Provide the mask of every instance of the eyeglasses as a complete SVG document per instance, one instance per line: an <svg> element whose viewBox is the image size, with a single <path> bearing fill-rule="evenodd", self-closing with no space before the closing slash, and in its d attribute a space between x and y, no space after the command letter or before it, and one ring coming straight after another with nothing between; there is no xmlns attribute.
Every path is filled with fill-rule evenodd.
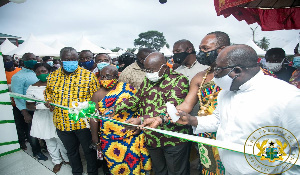
<svg viewBox="0 0 300 175"><path fill-rule="evenodd" d="M149 69L142 69L142 71L146 72L146 73L153 73L154 71L153 70L149 70ZM165 64L161 65L161 66L157 72L159 72L161 69ZM156 71L155 72L156 72Z"/></svg>
<svg viewBox="0 0 300 175"><path fill-rule="evenodd" d="M236 65L232 66L220 67L215 67L214 70L214 74L218 74L219 73L223 70L225 69L239 67L244 69L248 69L259 66L256 64L255 65L249 66L242 66Z"/></svg>
<svg viewBox="0 0 300 175"><path fill-rule="evenodd" d="M109 80L114 78L116 76L114 75L105 75L107 76L100 75L101 80L102 79L106 79Z"/></svg>
<svg viewBox="0 0 300 175"><path fill-rule="evenodd" d="M221 67L215 67L214 70L214 74L218 74L219 73L225 69L231 68L235 68L236 66L237 65L233 66Z"/></svg>

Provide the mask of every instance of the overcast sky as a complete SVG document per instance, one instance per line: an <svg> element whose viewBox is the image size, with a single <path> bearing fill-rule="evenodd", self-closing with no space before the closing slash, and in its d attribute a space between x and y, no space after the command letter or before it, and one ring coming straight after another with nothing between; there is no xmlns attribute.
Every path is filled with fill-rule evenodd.
<svg viewBox="0 0 300 175"><path fill-rule="evenodd" d="M32 32L38 39L46 44L50 45L57 39L67 46L73 46L83 35L96 44L103 47L111 49L116 47L127 48L134 48L133 42L141 32L145 32L151 30L156 30L163 33L171 48L176 40L187 39L191 41L197 50L201 40L207 33L218 30L223 31L229 34L232 43L243 44L247 42L252 36L252 32L249 27L255 28L258 24L249 25L244 21L238 21L232 16L226 18L216 15L213 0L170 0L165 4L160 4L158 0L28 0L24 3L20 4L10 3L0 7L0 33L8 34L22 37L25 41ZM261 31L260 25L256 31L256 41L265 36L270 39L271 47L284 47L289 41L298 38L300 30L287 30L267 32Z"/></svg>

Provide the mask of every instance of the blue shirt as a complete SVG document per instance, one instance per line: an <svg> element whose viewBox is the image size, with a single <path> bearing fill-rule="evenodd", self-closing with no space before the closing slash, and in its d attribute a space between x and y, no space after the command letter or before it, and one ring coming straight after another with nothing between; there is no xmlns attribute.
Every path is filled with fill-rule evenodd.
<svg viewBox="0 0 300 175"><path fill-rule="evenodd" d="M23 68L22 69L14 75L11 80L11 89L13 93L18 93L24 95L26 95L26 92L29 86L37 82L38 80L34 71L29 69ZM20 110L26 109L26 101L22 99L20 99L14 98L16 105L16 107Z"/></svg>

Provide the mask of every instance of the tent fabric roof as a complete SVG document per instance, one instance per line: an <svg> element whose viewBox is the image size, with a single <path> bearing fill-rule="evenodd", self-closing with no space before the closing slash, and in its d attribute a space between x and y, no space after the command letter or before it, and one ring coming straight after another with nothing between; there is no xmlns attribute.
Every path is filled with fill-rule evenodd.
<svg viewBox="0 0 300 175"><path fill-rule="evenodd" d="M294 40L290 41L287 45L283 47L283 51L284 50L286 55L294 55L294 50L296 46L299 42L296 38Z"/></svg>
<svg viewBox="0 0 300 175"><path fill-rule="evenodd" d="M93 53L110 53L106 50L101 48L87 39L86 37L82 36L80 40L73 46L77 51L77 52L81 52L83 50L89 50Z"/></svg>
<svg viewBox="0 0 300 175"><path fill-rule="evenodd" d="M0 33L0 38L13 38L20 39L21 37L11 35Z"/></svg>
<svg viewBox="0 0 300 175"><path fill-rule="evenodd" d="M50 46L59 52L60 52L61 49L65 47L66 47L66 46L57 40L55 40Z"/></svg>
<svg viewBox="0 0 300 175"><path fill-rule="evenodd" d="M5 55L11 51L17 48L17 46L16 46L7 39L0 45L0 51Z"/></svg>
<svg viewBox="0 0 300 175"><path fill-rule="evenodd" d="M10 55L16 54L21 56L22 55L29 52L32 53L37 56L59 56L59 52L58 52L54 49L37 40L35 36L32 33L27 40L25 40L23 44L22 44L17 48L8 53Z"/></svg>
<svg viewBox="0 0 300 175"><path fill-rule="evenodd" d="M251 47L256 51L257 55L264 56L265 56L266 52L267 51L265 51L255 44L251 38L246 44L247 45Z"/></svg>
<svg viewBox="0 0 300 175"><path fill-rule="evenodd" d="M160 52L164 54L164 56L169 57L173 55L173 54L166 46L166 44L164 47L160 49Z"/></svg>

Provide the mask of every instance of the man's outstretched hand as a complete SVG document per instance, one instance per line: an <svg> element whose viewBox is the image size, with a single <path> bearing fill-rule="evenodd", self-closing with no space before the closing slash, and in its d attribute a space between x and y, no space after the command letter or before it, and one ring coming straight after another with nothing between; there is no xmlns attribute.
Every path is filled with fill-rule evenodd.
<svg viewBox="0 0 300 175"><path fill-rule="evenodd" d="M145 119L142 125L140 125L141 128L145 127L156 128L160 125L162 124L162 119L159 117L151 117L153 118L149 118Z"/></svg>
<svg viewBox="0 0 300 175"><path fill-rule="evenodd" d="M198 125L197 118L193 116L192 116L185 112L180 110L177 111L179 112L175 114L181 117L176 121L176 123L184 125L189 125L196 126Z"/></svg>

